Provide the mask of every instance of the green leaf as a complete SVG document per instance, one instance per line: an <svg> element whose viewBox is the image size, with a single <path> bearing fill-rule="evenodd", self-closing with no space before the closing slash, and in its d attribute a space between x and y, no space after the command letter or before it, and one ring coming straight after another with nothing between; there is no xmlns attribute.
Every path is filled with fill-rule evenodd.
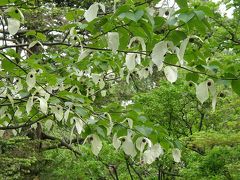
<svg viewBox="0 0 240 180"><path fill-rule="evenodd" d="M199 10L197 11L195 10L194 12L197 16L199 20L201 20L205 18L205 13L203 11Z"/></svg>
<svg viewBox="0 0 240 180"><path fill-rule="evenodd" d="M168 39L169 40L174 41L172 42L176 45L179 44L180 41L187 38L186 34L184 32L180 31L173 31L169 34Z"/></svg>
<svg viewBox="0 0 240 180"><path fill-rule="evenodd" d="M240 97L240 80L232 80L231 86L232 86L233 91L239 95Z"/></svg>
<svg viewBox="0 0 240 180"><path fill-rule="evenodd" d="M5 5L9 3L9 0L1 0L0 2L0 6L1 6Z"/></svg>
<svg viewBox="0 0 240 180"><path fill-rule="evenodd" d="M212 17L214 16L214 14L212 10L207 6L200 6L196 9L199 10L200 10L204 12L207 16Z"/></svg>
<svg viewBox="0 0 240 180"><path fill-rule="evenodd" d="M200 76L196 73L187 73L186 76L186 80L188 81L192 81L196 83L198 81L199 77Z"/></svg>
<svg viewBox="0 0 240 180"><path fill-rule="evenodd" d="M181 9L184 8L188 8L187 0L175 0L175 1Z"/></svg>
<svg viewBox="0 0 240 180"><path fill-rule="evenodd" d="M4 58L2 61L2 67L5 71L10 72L14 72L15 71L14 67L15 69L15 65L6 59Z"/></svg>
<svg viewBox="0 0 240 180"><path fill-rule="evenodd" d="M194 13L183 13L179 15L178 18L180 20L186 23L191 20L194 16Z"/></svg>

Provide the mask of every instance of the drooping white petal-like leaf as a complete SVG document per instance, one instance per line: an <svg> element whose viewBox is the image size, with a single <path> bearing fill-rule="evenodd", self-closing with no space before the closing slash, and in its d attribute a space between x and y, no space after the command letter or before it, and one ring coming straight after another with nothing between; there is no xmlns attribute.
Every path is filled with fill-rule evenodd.
<svg viewBox="0 0 240 180"><path fill-rule="evenodd" d="M116 132L113 137L113 145L116 150L119 149L120 145L121 147L121 142L117 137Z"/></svg>
<svg viewBox="0 0 240 180"><path fill-rule="evenodd" d="M209 83L208 88L212 96L214 96L216 93L216 89L214 83L215 82L211 79L206 82L208 85Z"/></svg>
<svg viewBox="0 0 240 180"><path fill-rule="evenodd" d="M109 136L111 134L113 126L114 125L111 117L109 113L105 113L105 117L107 114L107 116L109 120L109 127L107 129L107 135Z"/></svg>
<svg viewBox="0 0 240 180"><path fill-rule="evenodd" d="M106 96L107 92L106 90L102 90L101 92L101 96L104 97Z"/></svg>
<svg viewBox="0 0 240 180"><path fill-rule="evenodd" d="M155 45L152 51L151 57L154 64L156 64L158 68L158 70L161 70L162 66L163 66L164 56L167 52L168 50L167 46L167 42L163 41L160 42L156 44Z"/></svg>
<svg viewBox="0 0 240 180"><path fill-rule="evenodd" d="M100 89L103 89L105 87L105 83L103 79L100 79L99 86Z"/></svg>
<svg viewBox="0 0 240 180"><path fill-rule="evenodd" d="M79 135L80 133L81 135L82 130L83 132L84 122L79 118L74 117L76 129Z"/></svg>
<svg viewBox="0 0 240 180"><path fill-rule="evenodd" d="M44 125L48 132L49 131L50 131L53 125L53 121L49 119L45 122L45 124Z"/></svg>
<svg viewBox="0 0 240 180"><path fill-rule="evenodd" d="M66 123L67 121L69 116L70 110L70 108L69 108L65 111L64 115L64 119Z"/></svg>
<svg viewBox="0 0 240 180"><path fill-rule="evenodd" d="M128 73L126 77L126 83L129 84L130 73Z"/></svg>
<svg viewBox="0 0 240 180"><path fill-rule="evenodd" d="M217 93L215 85L213 80L211 79L206 82L210 93L212 97L212 110L215 111L217 100Z"/></svg>
<svg viewBox="0 0 240 180"><path fill-rule="evenodd" d="M127 53L126 56L126 65L129 71L133 71L135 69L136 63L136 54L134 53Z"/></svg>
<svg viewBox="0 0 240 180"><path fill-rule="evenodd" d="M95 3L91 5L87 11L85 11L84 16L85 19L89 22L95 19L96 18L98 13L99 7L99 5L104 13L105 11L105 6L103 4L97 3Z"/></svg>
<svg viewBox="0 0 240 180"><path fill-rule="evenodd" d="M164 153L162 148L160 144L158 143L156 144L154 144L151 149L153 154L156 158L162 155L164 154L162 153Z"/></svg>
<svg viewBox="0 0 240 180"><path fill-rule="evenodd" d="M91 140L91 149L94 155L98 156L99 153L102 148L102 142L99 137L98 135L94 134L93 134L90 136Z"/></svg>
<svg viewBox="0 0 240 180"><path fill-rule="evenodd" d="M131 39L128 45L128 48L130 48L133 42L137 41L140 42L142 50L143 51L145 52L146 50L146 45L143 38L141 37L136 36L136 37L131 38ZM145 56L146 55L142 55L143 59Z"/></svg>
<svg viewBox="0 0 240 180"><path fill-rule="evenodd" d="M15 111L14 116L20 118L22 116L22 112L19 108Z"/></svg>
<svg viewBox="0 0 240 180"><path fill-rule="evenodd" d="M133 120L129 118L126 118L126 120L128 124L128 125L130 128L131 130L133 126Z"/></svg>
<svg viewBox="0 0 240 180"><path fill-rule="evenodd" d="M148 145L149 149L152 145L152 144L150 140L148 138L144 137L139 137L136 141L136 147L140 152L144 152L143 151L146 145Z"/></svg>
<svg viewBox="0 0 240 180"><path fill-rule="evenodd" d="M98 3L98 4L104 13L106 12L105 7L105 5L101 3Z"/></svg>
<svg viewBox="0 0 240 180"><path fill-rule="evenodd" d="M28 47L29 49L35 46L38 42L39 41L32 41L29 45Z"/></svg>
<svg viewBox="0 0 240 180"><path fill-rule="evenodd" d="M97 15L99 8L98 3L95 3L91 5L87 11L85 11L84 16L85 19L89 22L93 20L97 17Z"/></svg>
<svg viewBox="0 0 240 180"><path fill-rule="evenodd" d="M8 23L8 30L10 35L15 35L18 31L20 27L20 21L16 19L12 18L9 18L7 19Z"/></svg>
<svg viewBox="0 0 240 180"><path fill-rule="evenodd" d="M23 88L23 84L22 86L21 79L19 78L17 79L15 80L17 80L15 85L15 89L18 91L22 90Z"/></svg>
<svg viewBox="0 0 240 180"><path fill-rule="evenodd" d="M4 134L5 130L0 130L0 137L2 138ZM0 127L1 127L1 126L0 125Z"/></svg>
<svg viewBox="0 0 240 180"><path fill-rule="evenodd" d="M91 76L92 76L92 80L95 84L99 83L101 76L100 74L96 74L92 73Z"/></svg>
<svg viewBox="0 0 240 180"><path fill-rule="evenodd" d="M176 81L178 77L177 67L169 66L167 66L164 68L164 72L166 77L168 81L172 83Z"/></svg>
<svg viewBox="0 0 240 180"><path fill-rule="evenodd" d="M14 129L13 128L12 132L15 137L17 135L17 131Z"/></svg>
<svg viewBox="0 0 240 180"><path fill-rule="evenodd" d="M189 39L190 38L187 38L183 40L180 46L180 48L178 52L177 51L177 56L181 65L184 65L184 56L185 52Z"/></svg>
<svg viewBox="0 0 240 180"><path fill-rule="evenodd" d="M6 112L8 108L8 106L2 106L0 109L0 119L3 114L4 116L5 111Z"/></svg>
<svg viewBox="0 0 240 180"><path fill-rule="evenodd" d="M26 111L29 116L29 114L32 108L33 104L33 100L34 96L33 96L29 97L29 98L26 104Z"/></svg>
<svg viewBox="0 0 240 180"><path fill-rule="evenodd" d="M26 81L26 82L28 86L28 91L29 91L34 87L35 87L36 82L35 71L31 71L27 74Z"/></svg>
<svg viewBox="0 0 240 180"><path fill-rule="evenodd" d="M14 101L13 97L9 94L7 94L7 96L12 106L13 108L14 106Z"/></svg>
<svg viewBox="0 0 240 180"><path fill-rule="evenodd" d="M63 118L63 110L62 106L58 105L54 106L50 109L52 109L52 114L53 112L55 116L58 121L61 121Z"/></svg>
<svg viewBox="0 0 240 180"><path fill-rule="evenodd" d="M175 162L179 163L181 160L181 152L178 148L174 148L172 151L172 155Z"/></svg>
<svg viewBox="0 0 240 180"><path fill-rule="evenodd" d="M156 158L152 153L151 149L146 150L143 154L143 159L142 159L144 164L147 164L145 163L150 164L154 162Z"/></svg>
<svg viewBox="0 0 240 180"><path fill-rule="evenodd" d="M214 96L213 94L212 101L212 108L213 112L214 112L216 108L217 98L217 92Z"/></svg>
<svg viewBox="0 0 240 180"><path fill-rule="evenodd" d="M81 51L79 57L78 58L78 62L79 62L87 57L87 56L93 51L88 49L86 50Z"/></svg>
<svg viewBox="0 0 240 180"><path fill-rule="evenodd" d="M119 33L117 32L108 32L108 45L109 49L110 49L114 52L112 53L116 53L118 49L119 45Z"/></svg>
<svg viewBox="0 0 240 180"><path fill-rule="evenodd" d="M153 145L150 149L146 150L143 154L143 163L145 163L149 164L153 163L156 159L157 158L161 155L163 155L163 150L161 146L159 145L161 144L156 143L158 144Z"/></svg>
<svg viewBox="0 0 240 180"><path fill-rule="evenodd" d="M131 137L127 136L125 137L124 138L124 142L122 144L122 148L124 152L126 155L130 155L131 157L135 157L137 153L134 145L132 141Z"/></svg>
<svg viewBox="0 0 240 180"><path fill-rule="evenodd" d="M203 82L196 86L196 96L199 101L203 104L209 97L208 86L206 81Z"/></svg>
<svg viewBox="0 0 240 180"><path fill-rule="evenodd" d="M42 98L38 98L38 99L40 103L40 110L45 114L47 114L48 110L48 106L47 102L44 98L40 97Z"/></svg>

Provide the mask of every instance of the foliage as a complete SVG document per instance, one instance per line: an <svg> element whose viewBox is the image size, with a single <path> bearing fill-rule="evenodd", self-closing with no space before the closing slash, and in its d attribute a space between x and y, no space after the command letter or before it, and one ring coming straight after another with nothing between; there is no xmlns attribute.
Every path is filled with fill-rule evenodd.
<svg viewBox="0 0 240 180"><path fill-rule="evenodd" d="M240 61L239 56L240 34L238 26L240 14L238 0L215 3L211 1L196 1L178 0L172 5L166 0L157 0L95 1L1 0L0 5L1 20L0 39L0 132L2 148L1 159L7 162L4 166L8 167L11 163L9 172L17 176L12 178L26 178L24 172L18 170L25 166L29 168L46 161L41 158L46 158L50 161L45 165L45 177L52 178L49 171L59 178L65 178L67 174L72 174L72 179L85 169L91 167L90 173L97 172L94 178L106 178L121 179L129 177L142 179L148 175L160 179L171 177L191 176L190 172L179 171L188 160L181 159L181 153L185 151L184 144L194 137L202 136L200 131L205 130L209 136L202 141L198 139L189 143L195 145L204 142L212 148L206 150L204 146L197 146L201 153L207 153L206 157L198 159L202 173L211 178L217 174L216 178L229 177L238 165L229 160L235 155L238 148L232 141L238 142L238 128L227 131L221 131L226 124L231 127L238 124L239 100L240 90ZM222 5L234 9L232 18L222 15L217 9ZM228 153L228 158L222 157L223 161L213 161L220 153ZM117 175L115 167L119 163L119 170L128 172ZM70 151L62 151L64 158L59 157L59 148L64 148ZM27 152L33 152L25 155L21 150L28 144ZM67 165L72 167L68 172L62 171ZM218 171L225 171L225 166L230 168L225 174ZM215 143L218 138L224 139L221 143ZM72 165L70 160L75 158L71 153L77 158ZM234 144L234 149L224 146ZM83 179L91 174L82 174ZM102 171L103 167L100 162L104 164L106 171ZM191 167L191 157L187 168ZM234 133L227 138L227 133ZM66 163L58 165L62 160ZM15 152L11 147L17 147ZM42 175L39 171L36 176ZM20 142L16 140L23 137ZM229 98L231 103L227 105ZM104 152L111 155L106 156ZM56 162L52 161L56 157Z"/></svg>

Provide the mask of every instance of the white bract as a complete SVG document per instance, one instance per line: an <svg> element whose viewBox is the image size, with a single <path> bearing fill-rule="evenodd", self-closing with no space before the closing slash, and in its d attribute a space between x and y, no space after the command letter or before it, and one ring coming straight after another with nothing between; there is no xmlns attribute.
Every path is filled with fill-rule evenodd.
<svg viewBox="0 0 240 180"><path fill-rule="evenodd" d="M172 155L175 162L179 163L181 160L181 152L178 148L174 148L172 151Z"/></svg>
<svg viewBox="0 0 240 180"><path fill-rule="evenodd" d="M102 142L99 137L98 135L94 134L93 134L89 136L91 145L91 149L94 155L98 156L99 153L102 148Z"/></svg>
<svg viewBox="0 0 240 180"><path fill-rule="evenodd" d="M185 52L189 39L190 38L187 38L183 40L180 46L180 48L181 49L177 50L177 56L181 65L184 65L184 56Z"/></svg>
<svg viewBox="0 0 240 180"><path fill-rule="evenodd" d="M8 30L10 35L15 35L18 31L20 27L20 21L16 19L12 18L9 18L7 19L8 23Z"/></svg>
<svg viewBox="0 0 240 180"><path fill-rule="evenodd" d="M61 121L63 118L63 108L59 105L55 105L57 106L52 106L51 109L52 112L55 116L58 121Z"/></svg>
<svg viewBox="0 0 240 180"><path fill-rule="evenodd" d="M164 56L167 52L168 50L167 46L167 42L163 41L160 42L156 44L155 45L152 51L151 57L154 64L156 64L156 65L158 68L158 70L161 70L163 66L163 62L165 58Z"/></svg>
<svg viewBox="0 0 240 180"><path fill-rule="evenodd" d="M93 51L88 49L86 50L81 50L80 54L78 58L78 62L79 62L87 57L87 56Z"/></svg>
<svg viewBox="0 0 240 180"><path fill-rule="evenodd" d="M34 96L33 96L29 97L29 98L26 104L26 111L28 115L29 115L32 108L34 102L33 101Z"/></svg>
<svg viewBox="0 0 240 180"><path fill-rule="evenodd" d="M99 7L99 5L104 13L105 13L105 6L103 4L99 3L95 3L91 5L88 10L86 10L84 14L84 18L89 22L95 19L96 18L98 13Z"/></svg>
<svg viewBox="0 0 240 180"><path fill-rule="evenodd" d="M30 91L34 86L35 88L36 80L35 71L33 70L31 71L27 74L26 81L26 82L28 86L28 91Z"/></svg>
<svg viewBox="0 0 240 180"><path fill-rule="evenodd" d="M78 133L79 134L81 134L82 130L83 132L84 123L80 118L74 117L73 116L73 121L75 121L75 126Z"/></svg>
<svg viewBox="0 0 240 180"><path fill-rule="evenodd" d="M152 143L148 138L144 137L139 137L136 141L136 147L140 152L144 152L143 151L146 145L150 148L151 148L152 144Z"/></svg>
<svg viewBox="0 0 240 180"><path fill-rule="evenodd" d="M113 145L116 150L119 149L120 145L121 147L121 142L117 137L116 132L113 137Z"/></svg>
<svg viewBox="0 0 240 180"><path fill-rule="evenodd" d="M47 102L44 98L40 97L42 98L38 98L38 99L40 103L40 110L45 114L47 114L48 110L48 106Z"/></svg>
<svg viewBox="0 0 240 180"><path fill-rule="evenodd" d="M136 54L134 53L127 53L126 56L126 65L128 69L130 72L134 70L136 65Z"/></svg>
<svg viewBox="0 0 240 180"><path fill-rule="evenodd" d="M109 49L110 49L114 52L112 53L116 53L118 49L119 45L119 33L117 32L108 32L108 45Z"/></svg>
<svg viewBox="0 0 240 180"><path fill-rule="evenodd" d="M167 66L164 68L164 72L166 77L168 81L172 83L176 81L178 77L177 67L169 66Z"/></svg>
<svg viewBox="0 0 240 180"><path fill-rule="evenodd" d="M164 153L162 147L161 148L160 143L159 145L158 143L154 145L143 153L143 163L151 164L152 163L157 159L155 158L159 158L160 155L164 155L162 154Z"/></svg>
<svg viewBox="0 0 240 180"><path fill-rule="evenodd" d="M196 95L198 100L203 104L209 97L208 86L206 81L203 82L196 86Z"/></svg>
<svg viewBox="0 0 240 180"><path fill-rule="evenodd" d="M49 119L45 122L45 124L44 125L48 132L49 131L50 131L53 125L53 121Z"/></svg>
<svg viewBox="0 0 240 180"><path fill-rule="evenodd" d="M144 53L146 50L146 45L143 38L141 37L136 36L136 37L131 38L131 39L128 45L128 48L131 48L132 43L138 41L136 42L140 42L142 50ZM142 55L143 58L145 58L145 55ZM138 54L139 56L140 58L140 54Z"/></svg>

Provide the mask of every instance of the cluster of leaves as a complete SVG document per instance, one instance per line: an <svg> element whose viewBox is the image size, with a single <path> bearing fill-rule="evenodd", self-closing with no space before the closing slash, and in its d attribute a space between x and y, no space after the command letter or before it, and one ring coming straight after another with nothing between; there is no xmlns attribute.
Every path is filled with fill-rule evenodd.
<svg viewBox="0 0 240 180"><path fill-rule="evenodd" d="M240 94L239 65L239 31L237 23L239 15L239 10L234 11L234 18L225 23L226 17L222 17L216 10L219 6L211 2L177 0L173 6L169 6L168 1L164 0L160 6L156 6L158 0L147 1L141 0L120 2L116 0L107 4L100 2L76 2L42 1L2 0L0 4L1 14L1 23L0 72L0 133L3 137L9 129L13 135L18 135L30 128L35 129L37 138L41 140L57 140L60 144L56 147L65 147L79 155L81 153L71 146L72 143L84 145L90 144L92 153L97 157L103 146L103 141L109 142L115 149L123 152L133 160L143 165L150 164L163 156L164 152L172 152L172 158L176 163L180 162L181 153L179 143L174 138L178 136L191 134L197 129L202 130L207 107L211 106L215 110L218 97L225 86L232 89L235 93ZM114 94L117 87L124 81L128 84L134 83L137 88L135 81L143 81L156 75L161 71L174 93L168 96L164 95L161 105L157 104L155 93L151 101L139 98L122 106L122 101L114 102L105 101L101 104L101 100ZM193 92L178 94L189 89L184 87L177 88L171 87L179 82L178 77L188 82ZM65 132L69 132L69 138L54 137L54 127L65 128ZM234 1L225 3L229 7L236 5ZM165 112L158 117L156 113L159 109ZM168 88L164 88L164 93L173 93ZM183 102L177 104L177 98L183 98ZM173 126L181 124L180 130ZM144 113L144 109L148 110L148 117ZM195 119L200 115L199 122Z"/></svg>

